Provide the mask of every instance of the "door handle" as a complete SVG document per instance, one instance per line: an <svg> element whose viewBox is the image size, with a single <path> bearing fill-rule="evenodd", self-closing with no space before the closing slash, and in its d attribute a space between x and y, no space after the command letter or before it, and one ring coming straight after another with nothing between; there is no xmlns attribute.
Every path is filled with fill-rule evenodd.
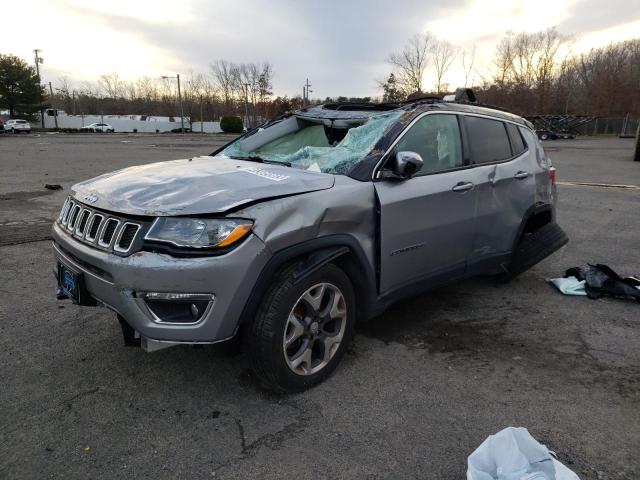
<svg viewBox="0 0 640 480"><path fill-rule="evenodd" d="M530 174L526 171L518 171L514 176L514 178L520 180L528 178Z"/></svg>
<svg viewBox="0 0 640 480"><path fill-rule="evenodd" d="M463 192L468 191L474 188L474 184L470 182L460 182L456 184L456 185L452 187L452 191L457 192Z"/></svg>

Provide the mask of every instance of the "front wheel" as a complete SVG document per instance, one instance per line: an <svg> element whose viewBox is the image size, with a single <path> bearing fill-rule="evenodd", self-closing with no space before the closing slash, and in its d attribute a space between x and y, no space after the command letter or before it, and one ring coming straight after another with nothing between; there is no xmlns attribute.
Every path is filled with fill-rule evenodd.
<svg viewBox="0 0 640 480"><path fill-rule="evenodd" d="M267 388L281 392L295 392L307 389L325 380L332 372L340 361L353 334L355 315L355 295L351 283L345 273L335 265L329 263L297 283L294 282L293 273L297 265L282 270L265 296L256 318L249 327L245 337L245 349L252 369Z"/></svg>

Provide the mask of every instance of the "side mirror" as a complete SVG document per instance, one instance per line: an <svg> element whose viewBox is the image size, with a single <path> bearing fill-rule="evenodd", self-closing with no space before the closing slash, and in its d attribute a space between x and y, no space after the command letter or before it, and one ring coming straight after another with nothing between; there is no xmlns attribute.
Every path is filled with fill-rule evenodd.
<svg viewBox="0 0 640 480"><path fill-rule="evenodd" d="M398 151L390 158L389 168L394 175L400 178L409 179L423 167L423 159L419 153L408 151Z"/></svg>

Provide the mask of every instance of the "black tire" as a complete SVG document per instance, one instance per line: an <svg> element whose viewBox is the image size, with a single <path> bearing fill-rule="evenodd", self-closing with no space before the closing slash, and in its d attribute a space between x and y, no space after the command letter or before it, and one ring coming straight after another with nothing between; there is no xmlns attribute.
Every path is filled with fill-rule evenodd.
<svg viewBox="0 0 640 480"><path fill-rule="evenodd" d="M499 277L499 281L507 281L524 272L568 243L568 238L565 232L555 223L549 223L530 233L523 234L516 247L507 272Z"/></svg>
<svg viewBox="0 0 640 480"><path fill-rule="evenodd" d="M542 140L546 140L550 137L545 133L544 133L540 135L540 139Z"/></svg>
<svg viewBox="0 0 640 480"><path fill-rule="evenodd" d="M265 294L255 319L247 326L244 337L244 351L248 358L251 369L266 388L279 393L291 393L305 390L325 380L334 370L342 358L353 335L356 312L355 307L355 296L352 284L346 274L334 264L327 264L298 282L294 284L293 273L299 264L293 264L280 271L273 280L273 284ZM344 297L346 308L345 330L341 341L332 357L324 367L315 373L304 375L296 373L290 368L285 359L285 349L283 341L290 313L302 295L315 285L327 282L337 287Z"/></svg>

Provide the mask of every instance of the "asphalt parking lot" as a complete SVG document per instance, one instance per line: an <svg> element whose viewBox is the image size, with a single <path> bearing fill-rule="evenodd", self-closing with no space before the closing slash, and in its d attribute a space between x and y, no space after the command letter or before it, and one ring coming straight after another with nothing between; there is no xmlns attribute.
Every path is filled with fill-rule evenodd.
<svg viewBox="0 0 640 480"><path fill-rule="evenodd" d="M122 346L120 327L109 310L78 307L56 300L48 229L74 182L126 166L205 154L230 139L224 136L132 135L0 135L0 479L174 478L273 479L279 478L464 479L467 456L488 436L507 426L524 426L583 479L640 479L640 305L629 301L561 296L544 279L562 275L567 267L604 262L622 274L640 274L638 234L640 227L640 188L589 186L585 182L640 186L640 163L631 162L632 139L594 138L549 142L545 146L559 171L559 221L571 239L566 247L507 285L497 285L487 279L474 279L400 303L372 322L359 326L353 346L331 379L310 391L293 396L273 396L258 389L242 356L224 356L214 348L177 347L150 354ZM44 183L62 185L62 191L45 190Z"/></svg>

